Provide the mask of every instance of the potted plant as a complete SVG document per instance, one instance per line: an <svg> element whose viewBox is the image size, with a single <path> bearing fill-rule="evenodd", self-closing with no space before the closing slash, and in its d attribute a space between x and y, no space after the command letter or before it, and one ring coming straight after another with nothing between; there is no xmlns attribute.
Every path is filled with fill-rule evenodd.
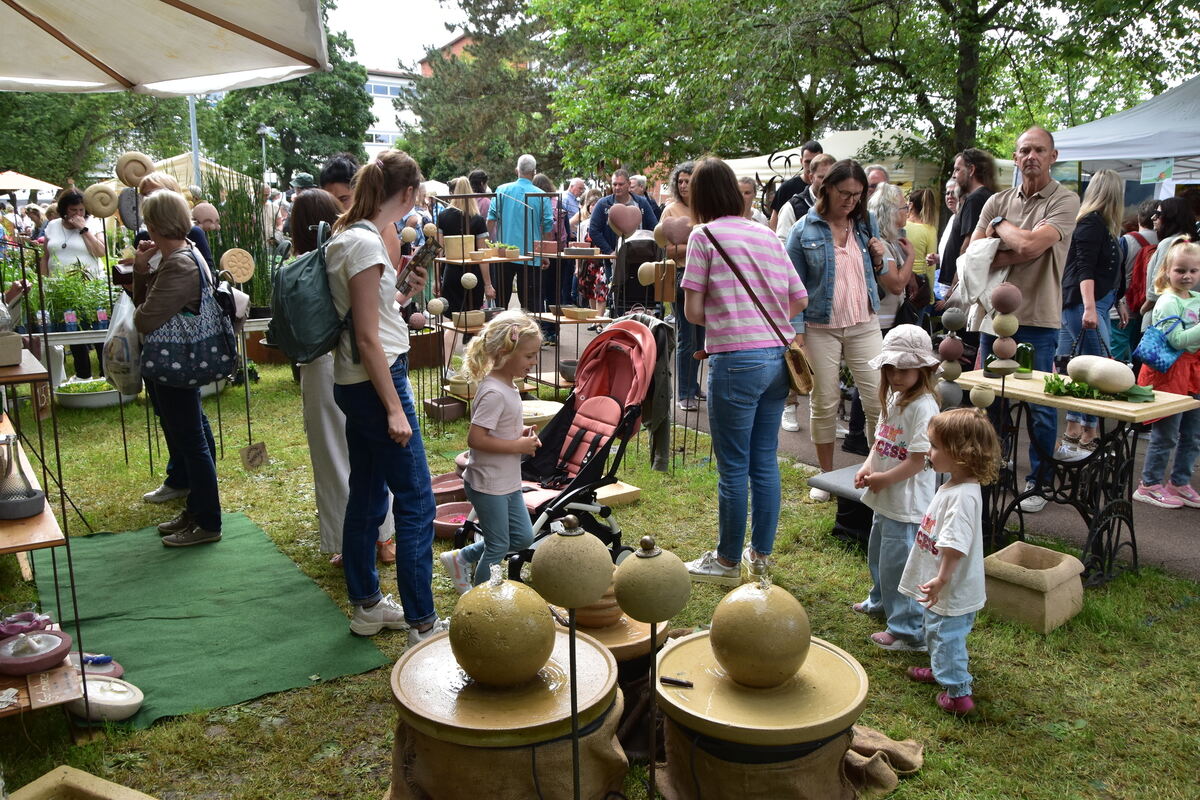
<svg viewBox="0 0 1200 800"><path fill-rule="evenodd" d="M137 394L121 394L105 379L101 378L93 380L62 384L55 391L55 399L65 408L99 408L128 403L135 398Z"/></svg>

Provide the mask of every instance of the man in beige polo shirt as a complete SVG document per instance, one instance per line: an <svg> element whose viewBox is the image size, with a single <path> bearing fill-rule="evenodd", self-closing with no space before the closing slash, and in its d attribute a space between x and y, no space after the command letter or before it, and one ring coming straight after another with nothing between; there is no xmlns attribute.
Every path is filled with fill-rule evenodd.
<svg viewBox="0 0 1200 800"><path fill-rule="evenodd" d="M993 262L992 269L1010 267L1008 281L1021 289L1023 298L1016 312L1020 325L1014 338L1020 343L1030 343L1034 349L1034 369L1047 372L1052 371L1062 307L1062 275L1080 204L1079 197L1051 178L1051 168L1058 156L1052 135L1041 127L1031 127L1018 138L1013 158L1022 178L1021 186L996 193L985 202L972 238L998 237L1002 242ZM1057 418L1054 408L1032 404L1030 408L1034 429L1029 448L1030 472L1026 479L1026 487L1047 482L1051 473L1034 441L1051 450L1057 437ZM1038 512L1047 504L1044 498L1035 495L1022 500L1021 507L1024 512ZM989 356L995 337L985 334L981 336L980 352L983 360Z"/></svg>

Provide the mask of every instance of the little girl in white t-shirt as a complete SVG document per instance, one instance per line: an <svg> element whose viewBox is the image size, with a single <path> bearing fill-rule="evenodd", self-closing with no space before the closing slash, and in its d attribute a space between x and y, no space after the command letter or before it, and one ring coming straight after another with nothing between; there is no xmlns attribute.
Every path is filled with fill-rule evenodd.
<svg viewBox="0 0 1200 800"><path fill-rule="evenodd" d="M935 699L940 708L960 716L974 709L972 677L967 670L968 659L966 641L977 612L985 604L982 528L983 505L980 485L995 482L1001 453L995 430L982 411L975 409L955 409L935 415L929 426L929 460L936 471L949 474L949 479L937 491L925 515L901 577L898 591L924 604L925 641L930 655L931 667L908 667L907 674L913 681L939 684L943 689Z"/></svg>
<svg viewBox="0 0 1200 800"><path fill-rule="evenodd" d="M533 534L530 516L524 502L521 479L521 456L534 453L540 444L534 426L524 426L521 399L513 381L524 378L537 363L541 344L539 324L521 311L500 313L468 344L462 372L479 383L474 399L468 442L470 457L463 474L465 491L477 515L484 539L457 550L446 551L439 558L460 594L489 579L491 566L500 562L506 554L529 547Z"/></svg>

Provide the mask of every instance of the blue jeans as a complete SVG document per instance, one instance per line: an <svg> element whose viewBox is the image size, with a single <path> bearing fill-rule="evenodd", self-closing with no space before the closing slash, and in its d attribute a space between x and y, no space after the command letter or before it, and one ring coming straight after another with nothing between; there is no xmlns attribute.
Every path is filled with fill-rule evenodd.
<svg viewBox="0 0 1200 800"><path fill-rule="evenodd" d="M159 414L171 461L182 486L190 488L185 507L201 528L207 531L221 531L221 513L215 462L210 447L211 433L207 428L201 406L199 388L178 388L147 382L148 391Z"/></svg>
<svg viewBox="0 0 1200 800"><path fill-rule="evenodd" d="M976 612L955 616L943 616L924 609L925 640L928 648L933 675L938 684L946 690L950 697L971 696L973 679L968 670L968 658L966 639L972 628Z"/></svg>
<svg viewBox="0 0 1200 800"><path fill-rule="evenodd" d="M1115 292L1111 292L1096 301L1096 310L1099 318L1097 330L1084 330L1082 323L1084 308L1082 303L1076 305L1063 307L1061 317L1063 326L1059 331L1056 356L1060 358L1069 358L1072 354L1072 348L1076 338L1080 338L1078 354L1095 355L1103 355L1106 349L1111 351L1112 341L1109 312L1115 300ZM1078 423L1090 428L1097 428L1098 420L1096 416L1074 411L1067 411L1066 420Z"/></svg>
<svg viewBox="0 0 1200 800"><path fill-rule="evenodd" d="M704 348L705 338L705 330L704 326L694 324L687 320L684 312L684 297L682 288L676 287L674 311L676 332L676 349L677 399L682 400L698 397L700 389L698 381L700 362L694 358L694 354Z"/></svg>
<svg viewBox="0 0 1200 800"><path fill-rule="evenodd" d="M465 491L476 512L484 539L463 547L459 554L466 563L477 562L473 583L477 585L489 580L491 565L500 563L507 554L525 549L532 543L533 533L530 515L520 490L504 495L488 494L474 490L469 483L464 483Z"/></svg>
<svg viewBox="0 0 1200 800"><path fill-rule="evenodd" d="M1040 484L1048 482L1049 472L1043 469L1042 457L1034 442L1040 442L1044 448L1052 450L1057 437L1057 415L1052 407L1029 403L1028 412L1033 422L1033 433L1030 439L1028 454L1030 465L1030 473L1025 480ZM1019 343L1029 343L1034 347L1033 369L1052 373L1058 335L1058 329L1021 325L1013 338ZM983 333L980 337L980 363L985 363L992 350L992 344L997 337ZM995 403L988 412L999 433L1000 405Z"/></svg>
<svg viewBox="0 0 1200 800"><path fill-rule="evenodd" d="M1190 484L1197 458L1200 453L1200 408L1189 411L1163 418L1152 424L1150 441L1143 467L1142 483L1149 486L1162 483L1173 449L1175 452L1174 467L1170 476L1170 482L1178 487ZM1192 395L1199 400L1200 395Z"/></svg>
<svg viewBox="0 0 1200 800"><path fill-rule="evenodd" d="M397 585L406 620L413 627L431 623L437 618L431 590L435 507L429 470L408 377L407 354L401 354L391 366L391 376L413 434L407 446L396 443L388 435L387 412L370 381L334 386L334 399L346 418L345 426L349 467L349 493L343 529L343 567L350 603L370 606L382 597L376 565L376 544L379 528L387 514L388 489L392 493L395 528Z"/></svg>
<svg viewBox="0 0 1200 800"><path fill-rule="evenodd" d="M789 388L782 347L765 348L715 353L709 359L708 395L710 432L718 469L718 554L729 561L739 562L744 544L748 504L752 504L751 523L751 544L756 552L765 556L772 552L781 504L781 484L777 459L779 421Z"/></svg>
<svg viewBox="0 0 1200 800"><path fill-rule="evenodd" d="M916 643L923 641L923 608L917 601L898 591L899 582L914 542L918 524L897 521L875 512L868 542L867 560L873 584L865 604L868 614L881 609L887 620L887 630L895 637Z"/></svg>
<svg viewBox="0 0 1200 800"><path fill-rule="evenodd" d="M164 485L174 489L185 489L190 488L187 469L183 462L172 455L168 444L168 460L165 470ZM207 445L215 467L216 446L209 421L206 415L201 409L201 424ZM148 380L145 385L155 413L161 422L162 416L155 390L155 386Z"/></svg>

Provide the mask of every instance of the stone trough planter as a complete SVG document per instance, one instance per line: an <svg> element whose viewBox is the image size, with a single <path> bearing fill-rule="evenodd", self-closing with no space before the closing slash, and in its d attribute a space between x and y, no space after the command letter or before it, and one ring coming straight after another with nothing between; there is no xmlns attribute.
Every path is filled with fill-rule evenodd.
<svg viewBox="0 0 1200 800"><path fill-rule="evenodd" d="M985 558L984 562L988 612L1000 618L1012 621L1044 634L1049 633L1075 616L1083 608L1082 562L1074 556L1023 542L1018 541Z"/></svg>

